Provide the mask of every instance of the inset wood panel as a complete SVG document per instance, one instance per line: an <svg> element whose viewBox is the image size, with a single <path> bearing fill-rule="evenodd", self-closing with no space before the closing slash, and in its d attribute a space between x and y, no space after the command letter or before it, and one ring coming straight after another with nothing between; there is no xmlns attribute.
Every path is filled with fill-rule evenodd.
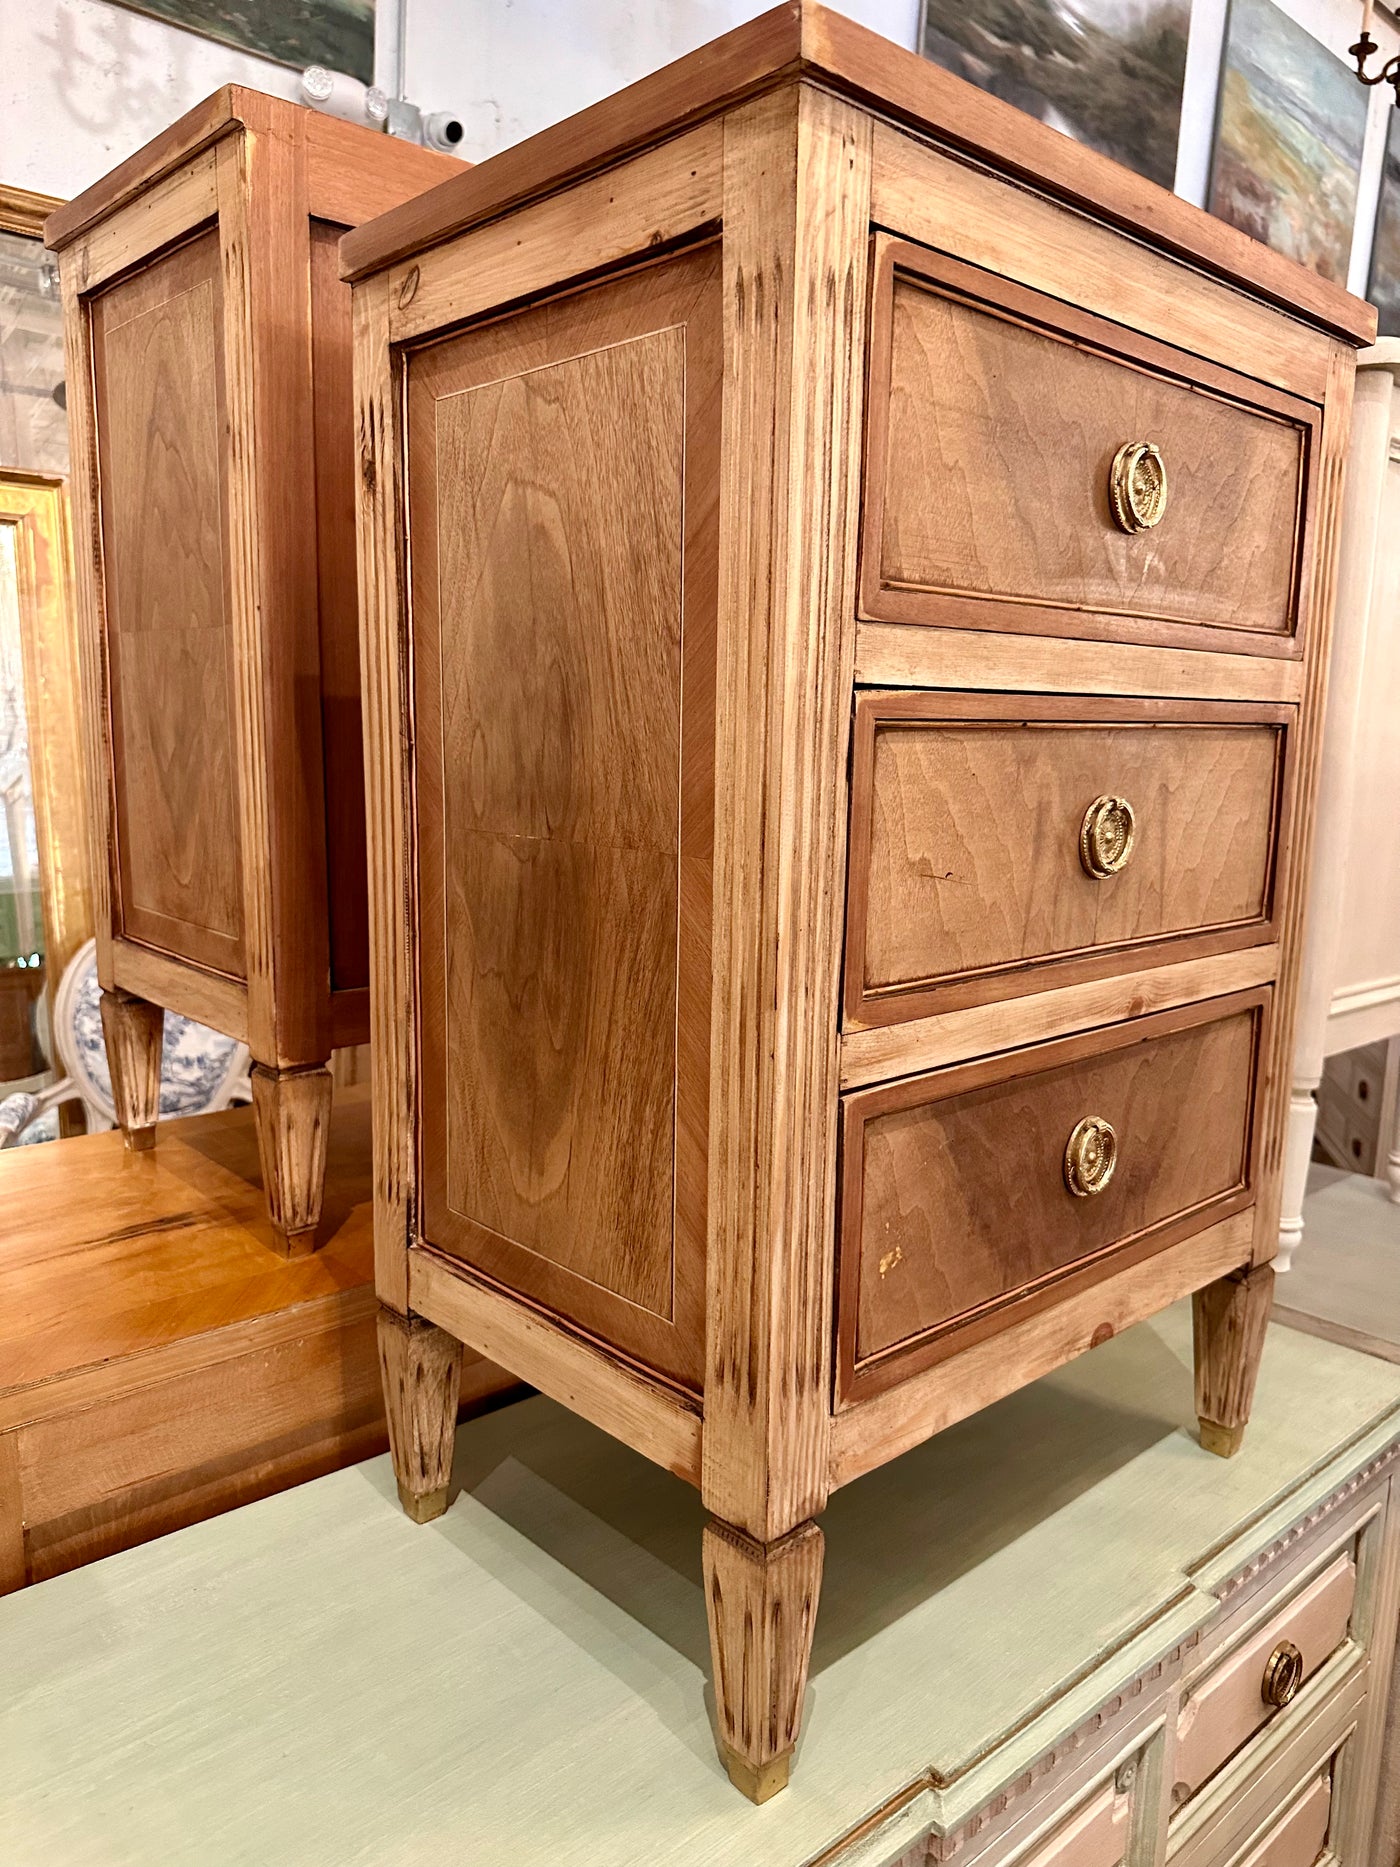
<svg viewBox="0 0 1400 1867"><path fill-rule="evenodd" d="M881 239L874 305L863 563L863 613L872 618L1269 652L1294 652L1314 408L1047 297L911 245ZM1127 442L1152 442L1162 449L1169 484L1166 512L1155 528L1130 535L1115 522L1108 493L1114 455Z"/></svg>
<svg viewBox="0 0 1400 1867"><path fill-rule="evenodd" d="M210 231L95 298L91 309L104 555L115 818L116 931L189 960L239 976L243 969L243 917L232 659L224 544L221 286L217 232Z"/></svg>
<svg viewBox="0 0 1400 1867"><path fill-rule="evenodd" d="M1105 1259L1127 1263L1228 1215L1249 1201L1255 1070L1267 987L849 1096L844 1099L838 1340L842 1390L847 1397L878 1389L994 1330L1032 1301L1060 1293L1072 1271L1102 1275ZM1076 1198L1067 1185L1064 1156L1071 1133L1086 1116L1106 1119L1117 1135L1117 1166L1104 1190Z"/></svg>
<svg viewBox="0 0 1400 1867"><path fill-rule="evenodd" d="M710 247L445 341L410 360L408 416L418 736L425 1238L669 1374L698 1385L703 1351L704 1162L707 1115L718 343L718 248Z"/></svg>
<svg viewBox="0 0 1400 1867"><path fill-rule="evenodd" d="M1284 751L1294 710L1279 706L922 694L860 695L856 709L846 987L847 1025L885 1024L1045 985L1041 963L1053 962L1055 979L1110 972L1132 959L1204 953L1271 940L1288 767ZM1102 796L1124 796L1134 811L1134 843L1125 867L1103 878L1087 873L1079 848L1086 810Z"/></svg>
<svg viewBox="0 0 1400 1867"><path fill-rule="evenodd" d="M358 630L355 523L355 444L352 372L353 337L350 288L338 278L338 242L345 228L325 221L311 221L311 324L315 446L318 594L331 983L333 990L365 988L369 981L365 793Z"/></svg>

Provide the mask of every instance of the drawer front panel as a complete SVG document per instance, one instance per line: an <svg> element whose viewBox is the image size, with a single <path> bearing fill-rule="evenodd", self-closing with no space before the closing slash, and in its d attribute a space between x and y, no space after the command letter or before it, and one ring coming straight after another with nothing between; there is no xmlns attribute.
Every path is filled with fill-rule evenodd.
<svg viewBox="0 0 1400 1867"><path fill-rule="evenodd" d="M882 236L878 243L872 332L862 589L864 614L884 619L1269 652L1296 652L1316 411L1309 405L973 267ZM1150 444L1159 456L1138 465L1133 489L1115 510L1113 473L1121 448ZM1160 467L1165 473L1165 509L1153 516Z"/></svg>
<svg viewBox="0 0 1400 1867"><path fill-rule="evenodd" d="M838 1366L843 1399L878 1391L1063 1292L1067 1279L1099 1276L1243 1207L1250 1201L1255 1072L1271 993L1267 987L849 1095L843 1103ZM1112 1134L1084 1141L1085 1120L1106 1123ZM1110 1147L1112 1170L1099 1186Z"/></svg>
<svg viewBox="0 0 1400 1867"><path fill-rule="evenodd" d="M1179 1714L1173 1800L1179 1808L1201 1789L1222 1766L1284 1709L1266 1696L1271 1668L1283 1664L1289 1647L1300 1655L1295 1693L1336 1652L1348 1635L1356 1587L1356 1568L1350 1553L1343 1553L1256 1632L1222 1658L1221 1663L1191 1692Z"/></svg>
<svg viewBox="0 0 1400 1867"><path fill-rule="evenodd" d="M936 694L862 694L855 715L845 1016L847 1027L885 1024L1135 965L1207 954L1273 939L1281 851L1286 847L1290 707ZM1092 815L1101 798L1126 800L1131 841L1120 865L1103 873L1116 818Z"/></svg>
<svg viewBox="0 0 1400 1867"><path fill-rule="evenodd" d="M1330 1762L1327 1772L1316 1780L1269 1829L1256 1845L1239 1858L1238 1867L1312 1867L1326 1844L1331 1812L1332 1778Z"/></svg>
<svg viewBox="0 0 1400 1867"><path fill-rule="evenodd" d="M1038 1847L1025 1857L1020 1867L1117 1867L1127 1852L1131 1810L1131 1796L1117 1793L1113 1781L1108 1782L1080 1808L1064 1819Z"/></svg>

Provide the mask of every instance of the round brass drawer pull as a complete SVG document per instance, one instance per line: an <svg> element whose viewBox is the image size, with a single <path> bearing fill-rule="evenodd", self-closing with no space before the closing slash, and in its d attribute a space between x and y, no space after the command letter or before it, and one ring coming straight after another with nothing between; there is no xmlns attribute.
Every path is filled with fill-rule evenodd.
<svg viewBox="0 0 1400 1867"><path fill-rule="evenodd" d="M1090 878L1101 879L1116 874L1126 866L1133 849L1135 836L1135 814L1127 798L1102 794L1088 806L1081 825L1079 847L1082 866Z"/></svg>
<svg viewBox="0 0 1400 1867"><path fill-rule="evenodd" d="M1114 1128L1104 1117L1090 1116L1080 1121L1070 1135L1064 1155L1064 1177L1069 1191L1076 1197L1088 1197L1104 1192L1112 1179L1118 1160L1118 1142Z"/></svg>
<svg viewBox="0 0 1400 1867"><path fill-rule="evenodd" d="M1119 448L1110 470L1109 493L1113 516L1120 529L1130 535L1156 527L1164 516L1168 497L1167 475L1161 450L1153 443L1132 441Z"/></svg>
<svg viewBox="0 0 1400 1867"><path fill-rule="evenodd" d="M1286 1706L1296 1695L1302 1683L1304 1668L1303 1658L1298 1646L1285 1639L1279 1643L1270 1655L1264 1670L1261 1690L1262 1698L1266 1703L1279 1708Z"/></svg>

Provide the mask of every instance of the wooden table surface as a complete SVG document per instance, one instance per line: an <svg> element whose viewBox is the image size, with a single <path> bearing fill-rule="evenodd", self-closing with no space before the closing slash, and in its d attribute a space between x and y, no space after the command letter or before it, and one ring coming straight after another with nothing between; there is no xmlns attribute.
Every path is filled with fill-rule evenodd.
<svg viewBox="0 0 1400 1867"><path fill-rule="evenodd" d="M251 1110L244 1107L160 1125L157 1147L139 1154L126 1151L119 1130L0 1154L0 1395L86 1367L149 1350L372 1281L372 1172L368 1086L340 1089L330 1130L321 1250L289 1262L277 1254L263 1196Z"/></svg>
<svg viewBox="0 0 1400 1867"><path fill-rule="evenodd" d="M377 1458L0 1600L0 1798L6 1867L467 1867L798 1867L913 1785L906 1808L881 1834L879 1857L989 1793L1212 1615L1208 1589L1400 1433L1400 1369L1289 1331L1272 1332L1246 1448L1227 1464L1194 1443L1188 1314L1168 1312L838 1493L825 1516L828 1563L805 1730L792 1788L761 1809L747 1804L722 1777L701 1698L709 1659L698 1565L700 1504L691 1489L541 1398L461 1426L455 1474L465 1489L444 1518L420 1530L398 1511L388 1460Z"/></svg>

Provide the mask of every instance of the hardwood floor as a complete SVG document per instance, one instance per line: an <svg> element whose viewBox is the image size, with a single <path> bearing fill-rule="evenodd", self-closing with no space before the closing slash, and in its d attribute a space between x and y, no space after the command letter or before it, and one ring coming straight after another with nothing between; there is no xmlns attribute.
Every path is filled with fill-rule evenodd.
<svg viewBox="0 0 1400 1867"><path fill-rule="evenodd" d="M358 1085L338 1094L330 1127L320 1251L291 1262L278 1252L262 1194L253 1111L247 1107L171 1123L158 1149L136 1155L124 1149L120 1130L0 1156L0 1195L8 1218L0 1258L0 1594L383 1451L387 1441L377 1359L373 1286L369 1091ZM510 1379L484 1360L467 1357L461 1399L468 1410L511 1386Z"/></svg>

